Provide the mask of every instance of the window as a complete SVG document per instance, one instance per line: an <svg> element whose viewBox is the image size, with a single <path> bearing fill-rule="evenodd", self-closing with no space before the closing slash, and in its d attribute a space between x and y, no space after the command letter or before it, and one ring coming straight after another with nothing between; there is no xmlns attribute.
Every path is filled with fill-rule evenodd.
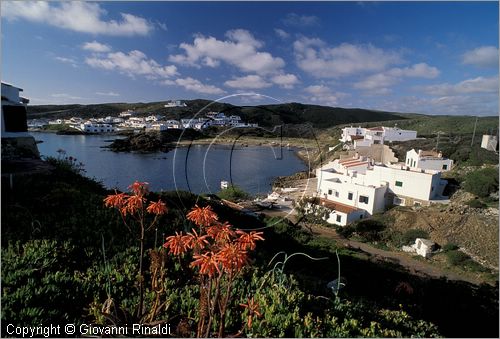
<svg viewBox="0 0 500 339"><path fill-rule="evenodd" d="M368 200L369 200L367 196L360 195L359 198L359 202L361 203L368 204Z"/></svg>
<svg viewBox="0 0 500 339"><path fill-rule="evenodd" d="M336 221L338 222L342 222L340 221L342 220L341 215L337 215L336 217Z"/></svg>
<svg viewBox="0 0 500 339"><path fill-rule="evenodd" d="M404 186L403 185L403 182L399 181L396 181L395 184L395 186L400 187Z"/></svg>
<svg viewBox="0 0 500 339"><path fill-rule="evenodd" d="M361 213L360 218L361 219L363 219L363 215Z"/></svg>
<svg viewBox="0 0 500 339"><path fill-rule="evenodd" d="M328 195L332 195L332 191L330 188L328 191Z"/></svg>
<svg viewBox="0 0 500 339"><path fill-rule="evenodd" d="M348 194L348 200L353 200L353 194L354 193L350 192Z"/></svg>
<svg viewBox="0 0 500 339"><path fill-rule="evenodd" d="M443 164L442 168L443 170L447 170L447 164Z"/></svg>
<svg viewBox="0 0 500 339"><path fill-rule="evenodd" d="M337 191L334 192L335 197L339 198L337 197L339 197L339 192Z"/></svg>

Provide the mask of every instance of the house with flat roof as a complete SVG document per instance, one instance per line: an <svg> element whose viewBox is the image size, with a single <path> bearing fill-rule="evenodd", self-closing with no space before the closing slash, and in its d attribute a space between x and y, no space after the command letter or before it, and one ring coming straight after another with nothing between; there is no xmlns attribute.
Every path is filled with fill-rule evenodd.
<svg viewBox="0 0 500 339"><path fill-rule="evenodd" d="M396 205L412 206L417 205L428 205L434 200L439 200L443 199L442 195L447 182L441 178L441 172L435 170L413 169L400 163L396 164L386 164L376 163L368 157L357 156L349 159L337 159L316 170L316 175L318 179L317 190L318 195L324 202L328 202L345 205L355 209L351 211L346 211L346 221L358 220L386 210L389 206ZM357 210L362 210L361 215ZM350 216L351 212L356 215Z"/></svg>
<svg viewBox="0 0 500 339"><path fill-rule="evenodd" d="M30 157L39 158L39 153L34 138L28 133L27 114L27 106L29 100L19 95L23 89L1 81L1 129L2 151L2 159L21 157Z"/></svg>
<svg viewBox="0 0 500 339"><path fill-rule="evenodd" d="M351 143L354 148L361 147L365 147L373 145L382 144L386 142L403 141L412 140L417 138L417 132L410 130L404 130L397 127L391 127L379 126L370 128L352 127L353 126L343 128L341 137L339 140L345 143Z"/></svg>
<svg viewBox="0 0 500 339"><path fill-rule="evenodd" d="M453 160L443 157L441 152L433 151L435 150L429 151L418 150L418 152L413 149L406 153L405 164L413 169L425 169L441 171L448 171L452 169L453 165Z"/></svg>

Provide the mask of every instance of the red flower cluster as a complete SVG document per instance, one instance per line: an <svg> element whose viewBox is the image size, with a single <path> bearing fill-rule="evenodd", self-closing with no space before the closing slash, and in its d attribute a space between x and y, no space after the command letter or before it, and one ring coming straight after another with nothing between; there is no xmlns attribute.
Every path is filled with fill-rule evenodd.
<svg viewBox="0 0 500 339"><path fill-rule="evenodd" d="M176 233L176 235L167 237L164 247L169 249L169 253L176 255L181 255L193 249L193 260L190 265L193 267L199 267L199 273L203 275L208 275L210 278L222 272L228 272L235 273L240 271L248 262L248 250L253 250L256 246L256 241L264 239L261 232L247 232L240 230L235 231L229 223L219 223L217 214L212 210L210 206L204 207L195 206L187 215L188 219L192 221L200 227L202 233L199 234L193 229L191 233L184 235Z"/></svg>
<svg viewBox="0 0 500 339"><path fill-rule="evenodd" d="M124 193L117 193L107 196L104 200L105 206L118 209L123 216L130 214L134 214L144 208L147 201L145 195L149 193L148 183L135 181L129 188L132 194L131 195ZM158 216L167 213L167 206L160 200L157 202L150 202L146 209L147 212Z"/></svg>

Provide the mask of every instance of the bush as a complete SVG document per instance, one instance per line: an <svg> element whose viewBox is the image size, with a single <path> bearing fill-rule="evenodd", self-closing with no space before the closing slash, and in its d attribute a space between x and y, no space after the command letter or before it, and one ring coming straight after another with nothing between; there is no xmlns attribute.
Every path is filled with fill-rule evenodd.
<svg viewBox="0 0 500 339"><path fill-rule="evenodd" d="M471 258L466 254L462 252L457 250L453 250L446 253L449 265L450 264L456 266L461 265L465 265Z"/></svg>
<svg viewBox="0 0 500 339"><path fill-rule="evenodd" d="M476 195L483 198L488 196L492 193L498 191L499 184L498 179L498 169L490 167L468 173L465 177L465 181L463 184L463 188L468 192Z"/></svg>
<svg viewBox="0 0 500 339"><path fill-rule="evenodd" d="M479 208L483 209L487 207L488 206L481 201L482 200L477 199L473 199L469 201L465 204L472 208Z"/></svg>
<svg viewBox="0 0 500 339"><path fill-rule="evenodd" d="M458 250L459 247L456 244L452 243L448 243L446 244L442 247L442 249L445 253L446 252Z"/></svg>
<svg viewBox="0 0 500 339"><path fill-rule="evenodd" d="M429 234L425 231L420 229L410 229L404 233L402 237L402 241L403 245L410 245L414 243L416 238L429 238Z"/></svg>
<svg viewBox="0 0 500 339"><path fill-rule="evenodd" d="M235 185L230 185L228 188L224 189L217 193L217 195L219 198L235 202L237 201L246 200L251 196L239 187Z"/></svg>

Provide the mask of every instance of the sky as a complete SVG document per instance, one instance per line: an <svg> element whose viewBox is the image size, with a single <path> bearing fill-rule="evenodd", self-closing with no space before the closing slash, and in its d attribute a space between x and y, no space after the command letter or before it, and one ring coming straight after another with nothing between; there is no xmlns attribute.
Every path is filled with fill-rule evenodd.
<svg viewBox="0 0 500 339"><path fill-rule="evenodd" d="M247 105L287 102L297 102L339 107L352 107L412 113L464 115L498 115L499 89L498 71L499 13L498 2L158 2L53 2L1 1L1 80L25 89L22 94L30 100L30 104L51 104L123 102L144 102L201 98Z"/></svg>

